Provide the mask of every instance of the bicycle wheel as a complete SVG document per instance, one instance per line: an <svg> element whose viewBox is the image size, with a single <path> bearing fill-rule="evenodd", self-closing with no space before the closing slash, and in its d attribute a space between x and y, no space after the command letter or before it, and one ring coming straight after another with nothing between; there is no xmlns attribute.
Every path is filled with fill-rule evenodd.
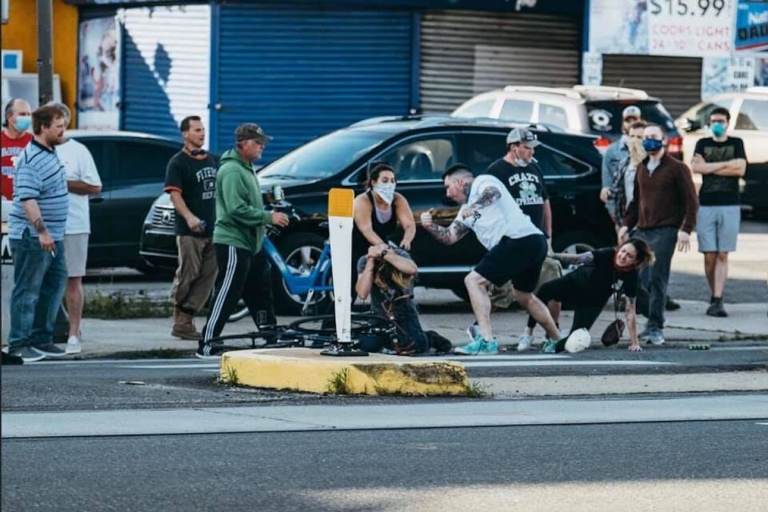
<svg viewBox="0 0 768 512"><path fill-rule="evenodd" d="M318 315L314 316L305 317L295 321L289 325L289 329L306 334L328 335L336 333L335 320L335 315ZM357 334L375 329L387 329L390 325L390 321L383 317L371 314L353 314L351 321L351 333Z"/></svg>

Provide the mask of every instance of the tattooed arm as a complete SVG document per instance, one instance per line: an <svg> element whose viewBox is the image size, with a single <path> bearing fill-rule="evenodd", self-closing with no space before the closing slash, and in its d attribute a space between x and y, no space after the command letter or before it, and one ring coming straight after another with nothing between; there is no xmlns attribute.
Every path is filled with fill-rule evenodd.
<svg viewBox="0 0 768 512"><path fill-rule="evenodd" d="M477 215L476 214L481 210L498 201L501 197L501 192L496 186L488 185L482 192L475 201L469 204L463 211L463 216L464 218Z"/></svg>
<svg viewBox="0 0 768 512"><path fill-rule="evenodd" d="M470 230L458 217L447 227L440 226L432 222L431 212L424 212L421 216L422 226L436 239L442 243L447 245L451 245L455 243L465 236Z"/></svg>
<svg viewBox="0 0 768 512"><path fill-rule="evenodd" d="M587 252L583 253L577 254L560 253L556 253L552 256L556 259L562 262L572 264L588 264L594 262L594 256L592 252Z"/></svg>

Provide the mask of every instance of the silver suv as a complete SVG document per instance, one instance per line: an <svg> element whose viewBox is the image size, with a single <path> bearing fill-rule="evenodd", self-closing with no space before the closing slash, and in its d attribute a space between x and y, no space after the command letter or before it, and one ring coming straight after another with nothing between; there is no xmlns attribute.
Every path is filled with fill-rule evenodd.
<svg viewBox="0 0 768 512"><path fill-rule="evenodd" d="M538 124L569 132L596 135L595 146L603 152L610 143L621 135L622 110L630 105L635 105L640 108L644 119L664 126L669 135L669 152L679 156L682 151L682 140L671 116L663 106L660 100L649 96L645 91L618 87L577 85L571 88L520 86L511 86L477 95L456 109L451 115L464 118L484 117L516 122Z"/></svg>
<svg viewBox="0 0 768 512"><path fill-rule="evenodd" d="M723 93L712 97L690 108L675 121L677 126L684 134L684 154L686 161L690 162L696 142L700 139L710 135L707 127L710 113L717 107L723 107L729 110L731 117L729 129L729 134L743 139L749 163L768 162L768 87L751 87L742 92Z"/></svg>

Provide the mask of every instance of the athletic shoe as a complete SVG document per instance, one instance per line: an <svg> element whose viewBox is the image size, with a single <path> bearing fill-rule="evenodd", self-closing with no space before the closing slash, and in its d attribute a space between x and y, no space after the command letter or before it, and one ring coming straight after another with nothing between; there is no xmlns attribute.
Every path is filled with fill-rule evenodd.
<svg viewBox="0 0 768 512"><path fill-rule="evenodd" d="M38 352L29 347L25 346L11 352L11 355L21 358L24 363L27 363L39 361L45 359L45 355Z"/></svg>
<svg viewBox="0 0 768 512"><path fill-rule="evenodd" d="M723 305L722 300L715 300L708 308L706 311L706 315L716 317L727 317L728 315Z"/></svg>
<svg viewBox="0 0 768 512"><path fill-rule="evenodd" d="M477 339L482 338L479 328L478 323L474 322L465 330L469 338L470 344Z"/></svg>
<svg viewBox="0 0 768 512"><path fill-rule="evenodd" d="M583 351L591 345L591 337L587 329L582 328L573 332L568 338L565 344L565 350L570 353L575 353Z"/></svg>
<svg viewBox="0 0 768 512"><path fill-rule="evenodd" d="M58 347L53 343L48 343L41 345L32 347L32 350L47 357L63 357L67 354L65 351Z"/></svg>
<svg viewBox="0 0 768 512"><path fill-rule="evenodd" d="M4 365L21 365L25 361L21 357L14 354L10 354L4 351L0 352L1 364Z"/></svg>
<svg viewBox="0 0 768 512"><path fill-rule="evenodd" d="M522 334L518 339L518 343L516 349L519 352L521 352L529 350L534 340L534 335Z"/></svg>
<svg viewBox="0 0 768 512"><path fill-rule="evenodd" d="M653 332L653 330L647 328L641 332L638 336L639 340L641 341L650 343L650 340L652 336Z"/></svg>
<svg viewBox="0 0 768 512"><path fill-rule="evenodd" d="M647 342L657 346L661 346L665 343L665 339L661 330L657 330L652 332Z"/></svg>
<svg viewBox="0 0 768 512"><path fill-rule="evenodd" d="M483 351L486 344L486 341L482 338L477 338L468 344L457 348L453 350L456 354L467 355L477 355Z"/></svg>
<svg viewBox="0 0 768 512"><path fill-rule="evenodd" d="M199 341L198 348L195 354L196 357L202 359L220 359L223 350L221 346L208 343L204 343L203 341Z"/></svg>
<svg viewBox="0 0 768 512"><path fill-rule="evenodd" d="M484 355L495 355L499 353L498 343L495 339L484 343L483 347L481 349L481 353Z"/></svg>
<svg viewBox="0 0 768 512"><path fill-rule="evenodd" d="M547 339L541 346L540 350L542 353L555 354L557 348L558 340Z"/></svg>
<svg viewBox="0 0 768 512"><path fill-rule="evenodd" d="M82 348L81 346L80 339L76 336L70 336L67 341L65 353L68 354L77 354L82 352Z"/></svg>
<svg viewBox="0 0 768 512"><path fill-rule="evenodd" d="M675 311L680 309L681 305L672 299L671 297L667 296L666 299L665 306L665 310L668 311Z"/></svg>

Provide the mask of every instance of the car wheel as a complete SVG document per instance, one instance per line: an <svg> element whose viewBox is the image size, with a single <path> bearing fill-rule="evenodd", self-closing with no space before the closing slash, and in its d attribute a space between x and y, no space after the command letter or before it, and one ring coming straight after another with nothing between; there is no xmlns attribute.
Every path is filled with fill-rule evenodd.
<svg viewBox="0 0 768 512"><path fill-rule="evenodd" d="M248 309L244 302L240 300L237 305L234 312L228 317L227 322L235 322L240 320L244 318L249 315Z"/></svg>
<svg viewBox="0 0 768 512"><path fill-rule="evenodd" d="M462 281L462 284L454 286L450 288L453 294L458 298L468 303L469 303L469 296L467 290L465 286Z"/></svg>
<svg viewBox="0 0 768 512"><path fill-rule="evenodd" d="M276 245L291 272L303 275L309 274L314 267L324 247L325 239L321 236L314 233L303 232L288 235L278 241ZM296 316L301 315L306 295L296 295L289 293L281 274L273 268L273 276L274 282L273 289L276 313L281 315ZM310 303L317 311L322 312L329 304L332 298L330 293L315 295Z"/></svg>

